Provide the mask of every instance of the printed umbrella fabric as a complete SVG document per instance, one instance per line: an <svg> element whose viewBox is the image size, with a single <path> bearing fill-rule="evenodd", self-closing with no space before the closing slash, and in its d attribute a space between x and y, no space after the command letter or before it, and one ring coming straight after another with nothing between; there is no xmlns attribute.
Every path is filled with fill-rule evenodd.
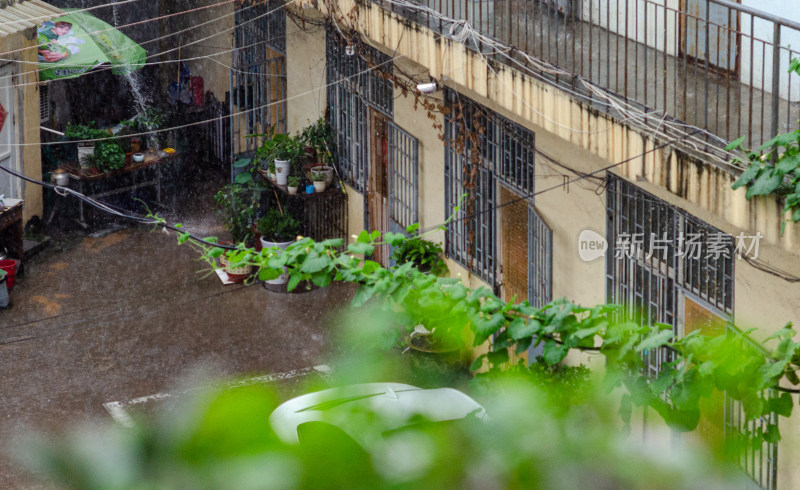
<svg viewBox="0 0 800 490"><path fill-rule="evenodd" d="M101 64L111 64L113 73L123 75L131 73L143 67L146 60L146 51L123 33L107 23L87 13L65 9L69 13L52 21L46 22L38 26L38 44L40 80L48 80L78 77Z"/></svg>

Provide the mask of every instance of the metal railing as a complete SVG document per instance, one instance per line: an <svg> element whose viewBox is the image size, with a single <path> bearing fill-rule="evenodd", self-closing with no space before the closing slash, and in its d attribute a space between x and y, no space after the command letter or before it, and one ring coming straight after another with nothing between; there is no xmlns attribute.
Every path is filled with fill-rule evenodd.
<svg viewBox="0 0 800 490"><path fill-rule="evenodd" d="M418 0L412 3L424 8L410 8L406 0L371 0L381 6L448 35L453 24L442 17L466 21L479 32L558 68L562 74L526 63L540 77L590 99L600 108L619 113L619 108L610 108L602 93L588 89L581 81L587 81L645 112L656 121L664 119L685 123L729 141L745 135L747 146L756 147L776 134L796 128L800 112L800 77L788 71L791 59L800 55L800 23L725 0ZM498 61L525 63L524 57L496 55ZM485 53L493 53L491 49L477 45Z"/></svg>

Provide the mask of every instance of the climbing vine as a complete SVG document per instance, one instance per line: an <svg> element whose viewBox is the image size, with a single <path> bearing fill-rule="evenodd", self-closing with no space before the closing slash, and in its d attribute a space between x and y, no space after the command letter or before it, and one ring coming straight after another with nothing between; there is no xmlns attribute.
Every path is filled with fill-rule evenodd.
<svg viewBox="0 0 800 490"><path fill-rule="evenodd" d="M440 277L419 271L411 261L388 269L368 258L382 242L398 247L407 237L402 234L364 231L343 250L342 239L318 241L302 237L279 254L277 249L264 249L259 252L240 245L232 251L193 241L187 232L178 234L179 243L192 243L211 266L222 253L227 254L234 267L249 264L259 267L258 278L264 280L275 278L288 267L288 290L312 284L323 288L335 280L359 285L352 302L355 308L371 303L392 311L397 324L386 327L395 330L400 327L409 330L420 323L446 343L456 343L464 349L482 345L493 337L492 351L477 356L470 369L477 372L502 370L509 362L509 352L522 353L532 346L542 345L544 362L551 367L561 363L571 350L590 351L604 356L608 388L624 388L620 411L623 420L629 421L632 407L652 406L675 430L688 431L697 427L701 414L701 400L710 398L716 390L741 403L748 421L773 414L789 418L794 404L790 390L780 387L781 383L800 384L800 345L790 324L760 344L731 325L724 334L712 337L696 332L675 340L671 325L647 326L624 320L619 306L608 304L584 307L560 298L538 309L526 302L503 301L486 287L470 289L457 278ZM672 356L653 377L646 376L643 356L657 349L668 350ZM755 441L777 442L780 438L777 424L769 424L748 435ZM417 224L406 229L408 234L417 233Z"/></svg>
<svg viewBox="0 0 800 490"><path fill-rule="evenodd" d="M733 185L733 189L747 186L746 196L748 200L755 196L775 194L784 198L784 215L786 219L782 222L781 231L783 234L787 220L794 222L800 221L800 129L790 132L779 134L764 144L755 151L745 151L742 145L746 137L741 137L726 146L726 150L743 150L747 156L747 162L740 158L734 159L733 163L746 164L746 169ZM794 72L800 75L800 59L795 58L791 62L789 72Z"/></svg>

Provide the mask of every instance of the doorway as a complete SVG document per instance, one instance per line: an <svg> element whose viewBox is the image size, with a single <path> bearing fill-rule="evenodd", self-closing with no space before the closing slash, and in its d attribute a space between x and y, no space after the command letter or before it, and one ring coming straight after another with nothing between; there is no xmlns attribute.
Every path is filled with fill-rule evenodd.
<svg viewBox="0 0 800 490"><path fill-rule="evenodd" d="M16 157L16 151L14 133L15 128L14 105L12 88L13 64L8 63L0 68L0 78L8 81L0 89L0 119L2 119L2 126L0 126L0 166L22 174L22 170ZM22 181L6 172L0 172L0 193L9 198L22 199Z"/></svg>
<svg viewBox="0 0 800 490"><path fill-rule="evenodd" d="M369 230L376 230L384 234L388 231L388 129L388 118L370 107L370 161L367 200L368 220ZM387 244L375 246L373 259L385 267L389 267L389 248Z"/></svg>

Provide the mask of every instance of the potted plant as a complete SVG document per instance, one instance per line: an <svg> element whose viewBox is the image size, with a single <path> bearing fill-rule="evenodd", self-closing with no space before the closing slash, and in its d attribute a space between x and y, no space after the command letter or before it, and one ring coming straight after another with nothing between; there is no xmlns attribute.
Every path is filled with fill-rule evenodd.
<svg viewBox="0 0 800 490"><path fill-rule="evenodd" d="M320 173L325 176L325 180L326 186L330 186L333 181L333 167L325 165L323 166L315 166L310 169L312 173Z"/></svg>
<svg viewBox="0 0 800 490"><path fill-rule="evenodd" d="M278 183L277 182L276 169L276 165L274 160L271 160L273 161L269 161L266 165L267 171L267 176L270 181Z"/></svg>
<svg viewBox="0 0 800 490"><path fill-rule="evenodd" d="M164 112L157 108L153 107L148 107L143 111L138 113L130 119L122 122L121 124L137 134L146 134L148 148L159 148L159 139L155 131L159 129L163 126L166 117ZM131 142L133 147L133 139L137 139L137 144L140 144L138 138L133 137Z"/></svg>
<svg viewBox="0 0 800 490"><path fill-rule="evenodd" d="M217 192L214 198L217 207L216 212L222 219L225 229L229 231L234 242L243 242L247 244L253 240L250 225L254 219L259 197L257 189L252 185L229 184L225 186Z"/></svg>
<svg viewBox="0 0 800 490"><path fill-rule="evenodd" d="M303 163L305 159L305 154L303 144L300 139L287 134L276 134L273 127L269 132L264 134L255 134L247 135L247 137L259 137L266 138L262 145L256 151L257 159L261 164L266 166L276 177L276 183L279 185L287 185L288 177L292 170Z"/></svg>
<svg viewBox="0 0 800 490"><path fill-rule="evenodd" d="M292 195L296 195L299 187L300 181L299 177L295 176L291 176L289 177L288 178L288 184L287 189L289 194Z"/></svg>
<svg viewBox="0 0 800 490"><path fill-rule="evenodd" d="M93 154L90 157L91 166L98 169L101 172L106 172L123 168L125 165L125 154L123 149L114 140L102 141L96 143Z"/></svg>
<svg viewBox="0 0 800 490"><path fill-rule="evenodd" d="M422 272L431 273L438 276L442 276L448 272L447 266L442 258L443 250L441 245L417 236L414 236L401 241L398 245L393 247L391 258L398 266L411 261Z"/></svg>
<svg viewBox="0 0 800 490"><path fill-rule="evenodd" d="M320 193L325 191L326 187L326 177L325 173L321 172L316 172L312 172L312 180L316 193Z"/></svg>
<svg viewBox="0 0 800 490"><path fill-rule="evenodd" d="M71 140L77 140L77 159L78 163L82 169L87 170L92 167L93 162L90 157L94 152L97 140L109 138L111 134L106 130L96 128L93 120L87 125L81 125L68 123L64 132L64 136Z"/></svg>
<svg viewBox="0 0 800 490"><path fill-rule="evenodd" d="M300 222L290 215L275 208L271 208L257 221L257 227L258 231L261 235L261 239L262 248L267 249L275 247L281 250L286 249L290 244L294 242L301 229ZM266 280L268 284L282 285L289 281L285 266L284 273L274 279Z"/></svg>
<svg viewBox="0 0 800 490"><path fill-rule="evenodd" d="M333 146L333 141L331 128L322 117L314 123L306 127L301 131L300 138L305 146L307 158L314 166L327 165L331 164L333 160L331 150Z"/></svg>
<svg viewBox="0 0 800 490"><path fill-rule="evenodd" d="M216 212L222 219L225 229L230 232L233 243L243 243L248 246L252 244L253 235L250 226L255 216L255 211L258 205L258 192L254 186L250 185L231 184L223 187L214 197L217 206ZM249 265L243 267L231 268L229 259L224 254L219 257L221 265L231 280L241 280L252 274L253 267Z"/></svg>

